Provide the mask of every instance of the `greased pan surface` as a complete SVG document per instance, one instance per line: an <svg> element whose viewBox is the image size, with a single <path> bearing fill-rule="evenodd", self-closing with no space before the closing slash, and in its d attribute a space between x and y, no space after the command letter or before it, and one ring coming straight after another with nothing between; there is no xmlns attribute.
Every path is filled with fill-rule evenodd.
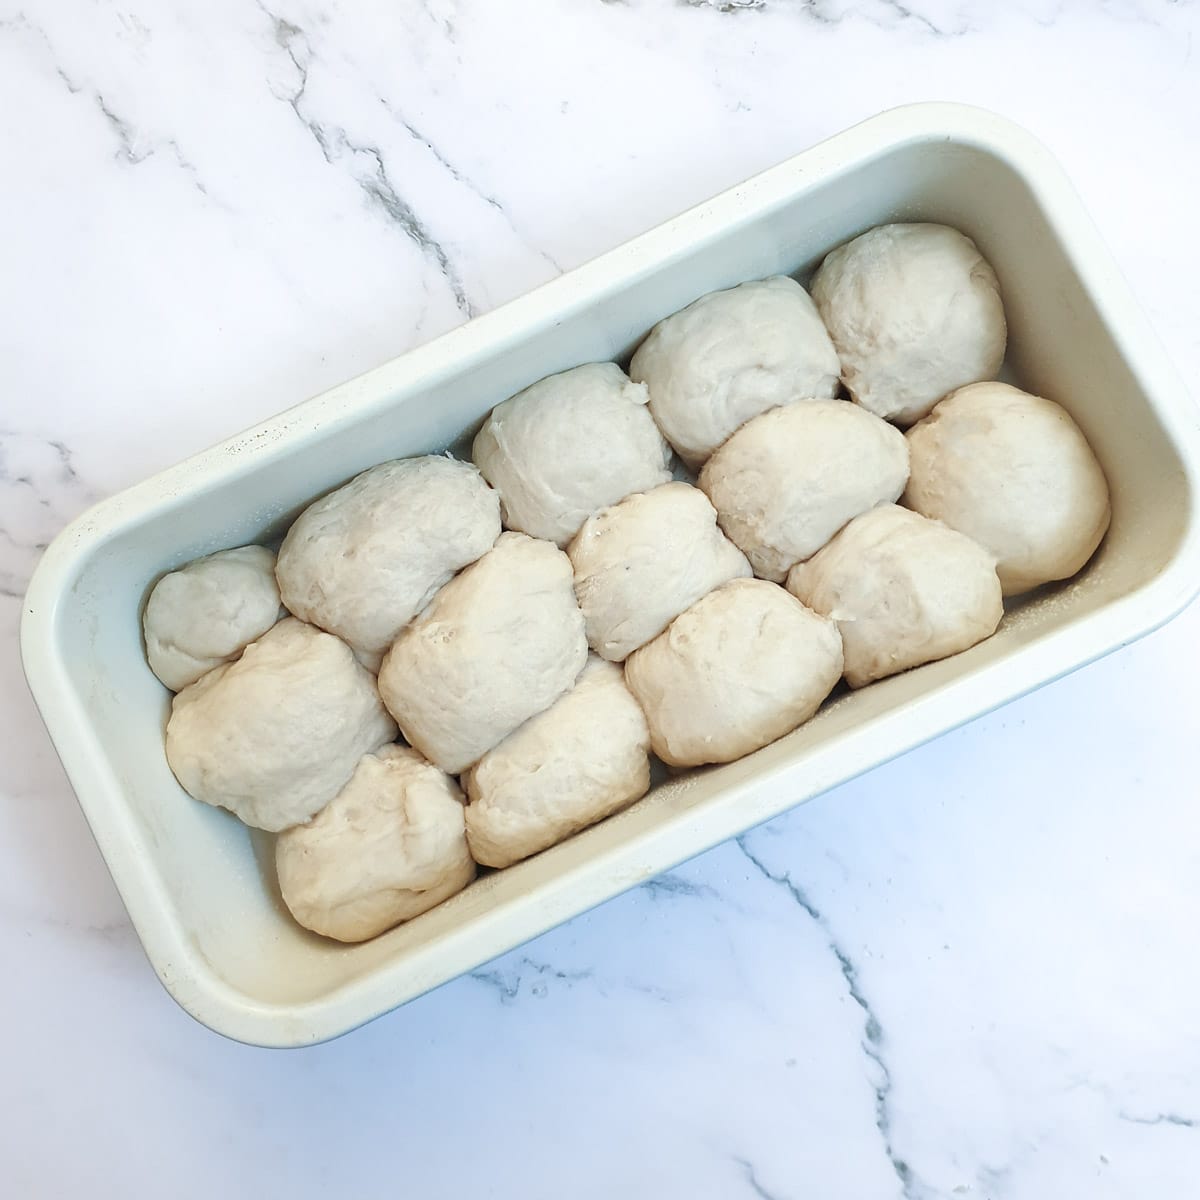
<svg viewBox="0 0 1200 1200"><path fill-rule="evenodd" d="M895 110L858 125L487 315L103 502L73 523L49 547L28 589L22 626L22 655L31 688L105 860L159 978L185 1010L216 1031L249 1043L290 1047L336 1036L735 834L1149 631L1176 613L1200 587L1200 419L1068 182L1048 152L1016 126L981 110L933 103ZM470 434L493 405L540 377L586 361L625 357L654 322L706 292L781 271L804 278L828 249L872 225L894 220L934 220L957 226L976 240L999 274L1010 328L1008 373L1021 385L1062 402L1081 425L1105 467L1113 493L1113 525L1098 555L1078 580L1020 601L994 638L962 654L838 698L802 729L742 761L672 779L629 810L524 863L483 879L429 914L368 943L346 947L309 935L290 920L275 891L270 839L183 795L166 764L161 740L170 698L145 665L138 622L146 591L160 573L215 549L278 536L307 501L382 459L439 450Z"/></svg>

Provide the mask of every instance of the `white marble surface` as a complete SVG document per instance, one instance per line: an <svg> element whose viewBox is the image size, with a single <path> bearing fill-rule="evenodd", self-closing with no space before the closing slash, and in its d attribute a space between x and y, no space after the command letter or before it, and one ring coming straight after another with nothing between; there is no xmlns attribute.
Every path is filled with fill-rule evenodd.
<svg viewBox="0 0 1200 1200"><path fill-rule="evenodd" d="M19 598L40 546L87 503L510 297L875 110L922 97L980 102L1031 126L1064 160L1186 379L1200 377L1195 216L1200 200L1200 9L1171 0L727 0L437 0L376 3L5 3L0 9L0 726L1 1193L14 1197L383 1196L889 1198L1187 1197L1200 1188L1200 742L1200 608L1110 659L838 790L333 1044L268 1053L231 1044L195 1025L162 991L142 955L22 683L16 648Z"/></svg>

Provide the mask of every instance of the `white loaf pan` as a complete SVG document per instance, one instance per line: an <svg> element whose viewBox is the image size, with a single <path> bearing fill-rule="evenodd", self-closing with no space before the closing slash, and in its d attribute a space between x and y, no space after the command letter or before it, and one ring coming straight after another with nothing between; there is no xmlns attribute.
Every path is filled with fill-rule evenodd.
<svg viewBox="0 0 1200 1200"><path fill-rule="evenodd" d="M1019 128L977 109L930 103L897 110L863 123L519 299L94 507L49 547L29 587L22 628L22 654L30 686L146 952L167 989L185 1009L214 1030L249 1043L288 1047L337 1036L735 834L1150 631L1177 612L1200 587L1200 419L1065 177L1047 151ZM474 429L491 406L542 376L591 360L623 359L654 322L708 291L779 272L806 275L828 249L872 225L899 220L944 221L972 235L999 274L1010 327L1009 371L1023 386L1063 402L1085 431L1107 471L1113 498L1113 525L1097 557L1076 582L1019 603L996 636L966 653L839 697L802 729L744 760L667 782L628 811L523 864L489 876L438 909L369 943L349 948L308 934L288 919L274 882L270 839L183 794L166 765L162 739L170 698L144 664L139 615L149 586L162 572L216 549L278 536L307 501L382 459L440 450Z"/></svg>

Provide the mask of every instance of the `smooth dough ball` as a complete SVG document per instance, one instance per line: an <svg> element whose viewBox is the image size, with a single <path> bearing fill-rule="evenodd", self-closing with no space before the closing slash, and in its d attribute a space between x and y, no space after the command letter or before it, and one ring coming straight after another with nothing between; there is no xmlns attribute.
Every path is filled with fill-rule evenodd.
<svg viewBox="0 0 1200 1200"><path fill-rule="evenodd" d="M1111 513L1105 474L1081 431L1065 410L1053 402L1002 383L981 383L961 389L938 405L933 414L908 432L912 474L903 501L914 509L972 537L994 555L1004 594L1011 595L1075 575L1090 559L1108 529Z"/></svg>
<svg viewBox="0 0 1200 1200"><path fill-rule="evenodd" d="M499 493L505 526L565 546L586 518L603 507L670 480L670 450L646 407L647 388L632 382L615 363L591 363L544 379L494 408L473 443L473 458L485 478Z"/></svg>
<svg viewBox="0 0 1200 1200"><path fill-rule="evenodd" d="M263 546L251 545L222 551L194 561L162 577L151 592L142 618L147 658L153 673L170 689L177 692L217 666L236 658L248 644L267 632L283 614L274 572L275 555Z"/></svg>
<svg viewBox="0 0 1200 1200"><path fill-rule="evenodd" d="M745 421L775 406L810 397L834 397L840 368L837 353L809 295L793 279L778 275L707 295L657 324L632 357L630 377L648 385L650 412L687 467L696 470Z"/></svg>
<svg viewBox="0 0 1200 1200"><path fill-rule="evenodd" d="M333 800L309 822L281 833L276 842L276 865L282 897L298 923L319 934L345 942L367 940L429 909L463 889L476 875L465 837L463 796L454 780L409 748L389 744L361 758L350 779Z"/></svg>
<svg viewBox="0 0 1200 1200"><path fill-rule="evenodd" d="M350 777L361 756L396 738L396 725L384 709L371 674L358 663L346 643L294 618L285 618L247 648L236 662L215 668L175 696L166 733L166 752L169 765L186 791L199 801L229 809L248 825L276 832L308 820L330 802Z"/></svg>
<svg viewBox="0 0 1200 1200"><path fill-rule="evenodd" d="M276 570L283 601L291 613L344 639L372 666L408 623L458 570L480 558L494 543L500 532L499 498L473 465L437 455L388 461L370 469L308 507L292 525L281 547Z"/></svg>
<svg viewBox="0 0 1200 1200"><path fill-rule="evenodd" d="M384 659L378 688L408 741L449 774L459 774L529 718L545 709L573 684L588 657L583 618L574 597L570 561L553 543L506 531L488 553L445 586L425 610L400 636Z"/></svg>
<svg viewBox="0 0 1200 1200"><path fill-rule="evenodd" d="M1002 363L1006 342L1006 324L996 274L970 239L950 227L934 224L889 224L872 229L827 254L812 282L812 294L840 356L843 381L856 401L881 417L906 425L921 418L948 392L965 384L993 377Z"/></svg>
<svg viewBox="0 0 1200 1200"><path fill-rule="evenodd" d="M716 589L677 618L665 632L629 657L625 665L626 682L646 713L654 752L668 764L684 767L732 761L777 740L810 718L839 680L843 666L841 642L835 623L813 612L773 582L739 578Z"/></svg>
<svg viewBox="0 0 1200 1200"><path fill-rule="evenodd" d="M781 583L792 565L813 555L850 519L878 504L897 500L908 478L908 452L904 436L896 428L858 406L838 399L796 403L777 408L752 419L719 448L700 473L699 484L716 509L722 530L747 556L757 576Z"/></svg>
<svg viewBox="0 0 1200 1200"><path fill-rule="evenodd" d="M643 712L627 688L620 668L592 655L573 688L543 712L530 719L486 755L463 778L470 802L466 811L467 839L473 856L479 863L502 868L553 845L574 833L622 809L645 794L649 787L649 733Z"/></svg>
<svg viewBox="0 0 1200 1200"><path fill-rule="evenodd" d="M885 505L854 518L821 552L792 569L786 587L810 608L836 621L842 636L846 680L854 688L910 668L953 655L992 635L1003 614L1001 589L992 556L971 538L899 506Z"/></svg>
<svg viewBox="0 0 1200 1200"><path fill-rule="evenodd" d="M568 550L575 576L575 591L585 619L589 645L604 658L617 663L663 631L676 616L720 584L753 573L744 555L720 532L714 508L701 491L683 482L671 482L645 493L635 495L587 520Z"/></svg>

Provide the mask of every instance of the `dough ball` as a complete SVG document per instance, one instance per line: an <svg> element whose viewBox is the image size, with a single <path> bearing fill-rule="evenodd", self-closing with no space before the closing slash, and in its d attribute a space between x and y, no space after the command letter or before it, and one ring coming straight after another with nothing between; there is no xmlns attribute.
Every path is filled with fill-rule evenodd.
<svg viewBox="0 0 1200 1200"><path fill-rule="evenodd" d="M811 611L777 585L759 580L739 578L716 589L678 617L664 633L629 657L625 665L626 682L646 713L654 752L668 764L684 767L731 761L769 744L811 718L842 675L841 639L833 622Z"/></svg>
<svg viewBox="0 0 1200 1200"><path fill-rule="evenodd" d="M605 659L618 662L660 633L680 613L723 582L752 574L746 558L719 530L715 510L701 491L683 482L670 482L643 494L634 495L588 519L568 549L574 571L576 595L585 618L589 645Z"/></svg>
<svg viewBox="0 0 1200 1200"><path fill-rule="evenodd" d="M396 738L396 725L384 709L371 674L360 665L344 642L294 618L286 618L249 646L236 662L215 668L175 696L166 733L167 762L186 791L200 801L229 809L248 825L276 832L307 820L329 803L350 777L361 756Z"/></svg>
<svg viewBox="0 0 1200 1200"><path fill-rule="evenodd" d="M896 501L908 478L908 452L904 436L894 427L860 407L838 399L795 403L771 410L748 422L717 450L700 474L699 487L709 496L725 534L746 554L757 576L782 583L790 567L815 553L850 519L880 503Z"/></svg>
<svg viewBox="0 0 1200 1200"><path fill-rule="evenodd" d="M457 571L484 555L500 534L499 500L473 465L436 455L388 461L370 469L308 507L292 525L279 551L277 575L284 603L293 614L344 639L372 666L404 627Z"/></svg>
<svg viewBox="0 0 1200 1200"><path fill-rule="evenodd" d="M632 358L630 377L649 386L649 408L663 433L688 467L695 471L745 421L773 407L803 398L835 396L840 368L837 353L809 295L790 277L777 276L706 295L654 327Z"/></svg>
<svg viewBox="0 0 1200 1200"><path fill-rule="evenodd" d="M407 747L388 745L361 758L347 784L313 820L283 832L276 841L276 865L282 897L298 923L315 932L347 943L367 940L427 910L463 889L476 875L465 837L463 796L454 780Z"/></svg>
<svg viewBox="0 0 1200 1200"><path fill-rule="evenodd" d="M649 788L649 733L641 708L627 689L621 668L591 655L575 686L547 709L529 720L487 754L463 778L470 803L466 810L467 840L476 861L494 867L505 867L557 843L642 797Z"/></svg>
<svg viewBox="0 0 1200 1200"><path fill-rule="evenodd" d="M583 617L575 600L569 559L553 543L506 531L487 554L445 586L425 610L400 636L385 658L379 674L379 690L408 741L449 774L459 774L529 718L544 710L572 685L585 664L587 653Z"/></svg>
<svg viewBox="0 0 1200 1200"><path fill-rule="evenodd" d="M1087 563L1104 536L1110 521L1109 493L1104 473L1079 428L1060 405L1005 384L992 382L964 387L939 404L932 415L908 432L912 470L904 503L972 537L996 557L999 577L1006 595L1021 593L1045 583L1072 577Z"/></svg>
<svg viewBox="0 0 1200 1200"><path fill-rule="evenodd" d="M265 547L250 545L222 551L194 561L162 577L151 592L142 618L148 664L156 676L170 689L177 692L217 666L236 658L246 646L271 628L283 613L274 573L275 555Z"/></svg>
<svg viewBox="0 0 1200 1200"><path fill-rule="evenodd" d="M995 273L969 238L947 226L932 224L892 224L874 228L827 254L812 282L812 294L840 356L843 381L857 402L881 417L906 425L921 418L948 392L965 384L993 377L1002 363L1006 342L1006 323Z"/></svg>
<svg viewBox="0 0 1200 1200"><path fill-rule="evenodd" d="M647 408L646 386L633 383L615 363L592 363L546 378L494 408L474 441L473 458L483 475L499 493L505 526L565 546L586 518L603 507L670 480L670 451Z"/></svg>
<svg viewBox="0 0 1200 1200"><path fill-rule="evenodd" d="M854 687L963 651L994 633L1003 614L1001 590L992 556L969 537L903 508L888 504L855 517L822 551L790 572L787 588L810 608L837 621L842 637L847 682Z"/></svg>

